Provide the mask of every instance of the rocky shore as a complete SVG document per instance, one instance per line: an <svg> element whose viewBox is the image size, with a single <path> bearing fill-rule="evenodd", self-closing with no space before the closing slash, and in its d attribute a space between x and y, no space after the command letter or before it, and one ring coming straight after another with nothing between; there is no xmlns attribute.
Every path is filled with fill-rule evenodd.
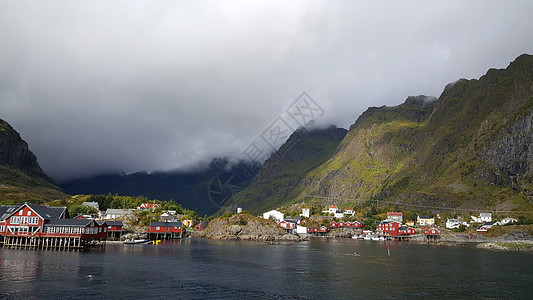
<svg viewBox="0 0 533 300"><path fill-rule="evenodd" d="M272 242L294 242L306 239L297 235L287 233L284 229L279 227L273 220L266 220L260 217L256 217L246 214L238 214L227 218L222 218L214 219L204 231L199 232L195 232L190 236L195 237L212 239L233 240L246 240Z"/></svg>

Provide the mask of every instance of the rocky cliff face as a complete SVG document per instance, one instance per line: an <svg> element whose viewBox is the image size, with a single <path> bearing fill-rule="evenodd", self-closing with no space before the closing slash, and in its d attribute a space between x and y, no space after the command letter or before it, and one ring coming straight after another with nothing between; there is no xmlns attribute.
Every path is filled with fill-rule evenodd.
<svg viewBox="0 0 533 300"><path fill-rule="evenodd" d="M271 220L266 220L260 217L256 217L246 214L238 214L228 218L218 218L211 221L205 230L194 234L195 237L199 237L213 239L238 240L274 241L297 241L300 239L297 235L288 234L273 221Z"/></svg>
<svg viewBox="0 0 533 300"><path fill-rule="evenodd" d="M533 196L533 190L531 185L533 177L533 110L513 120L510 126L502 128L497 134L496 137L483 148L480 154L480 159L487 164L488 170L481 175L492 184L501 185L510 184L517 190L522 190L529 196Z"/></svg>
<svg viewBox="0 0 533 300"><path fill-rule="evenodd" d="M18 132L17 132L6 122L0 119L0 165L9 166L13 167L33 173L43 177L47 177L46 176L38 164L36 156L29 150L26 142L22 140Z"/></svg>
<svg viewBox="0 0 533 300"><path fill-rule="evenodd" d="M0 120L0 202L5 203L18 203L27 201L42 202L46 202L63 198L67 196L58 187L54 185L52 179L47 176L40 167L34 154L29 150L26 142L22 140L20 136L7 122Z"/></svg>

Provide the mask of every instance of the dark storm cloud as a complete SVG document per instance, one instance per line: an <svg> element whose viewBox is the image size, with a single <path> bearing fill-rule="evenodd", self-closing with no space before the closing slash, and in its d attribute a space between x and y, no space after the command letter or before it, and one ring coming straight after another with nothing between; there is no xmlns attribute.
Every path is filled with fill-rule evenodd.
<svg viewBox="0 0 533 300"><path fill-rule="evenodd" d="M533 52L531 1L469 1L380 1L371 4L351 1L46 1L1 1L0 6L0 117L11 123L28 142L45 171L58 180L109 171L168 170L193 166L217 156L239 156L303 91L307 91L326 112L319 122L348 127L367 106L398 105L409 95L425 94L438 96L446 84L461 77L477 78L491 67L503 68L519 54Z"/></svg>

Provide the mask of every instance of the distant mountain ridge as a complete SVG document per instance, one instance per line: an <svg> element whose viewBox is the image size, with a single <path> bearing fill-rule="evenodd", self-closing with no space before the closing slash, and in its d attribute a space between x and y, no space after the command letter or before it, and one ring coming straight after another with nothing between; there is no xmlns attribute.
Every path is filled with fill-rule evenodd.
<svg viewBox="0 0 533 300"><path fill-rule="evenodd" d="M164 201L172 200L186 208L196 211L200 215L210 215L219 210L226 198L217 193L230 192L232 191L220 191L219 180L230 180L235 189L239 190L247 186L253 178L253 174L248 170L258 168L255 163L248 163L242 162L232 165L225 159L215 159L204 169L177 172L156 172L152 173L140 172L129 174L108 174L85 178L62 183L61 187L71 194L116 194L128 196L143 196ZM226 177L231 174L231 178Z"/></svg>
<svg viewBox="0 0 533 300"><path fill-rule="evenodd" d="M301 127L293 133L285 143L263 165L260 171L249 186L235 197L236 201L228 201L224 209L230 209L234 211L238 206L255 213L286 204L294 194L299 193L296 189L305 175L328 160L334 152L347 133L346 129L330 126L326 128L312 128Z"/></svg>
<svg viewBox="0 0 533 300"><path fill-rule="evenodd" d="M52 179L45 174L38 164L36 156L30 151L26 142L22 140L19 133L5 121L0 119L0 202L5 203L18 203L27 201L44 202L60 199L67 196L54 184Z"/></svg>
<svg viewBox="0 0 533 300"><path fill-rule="evenodd" d="M253 184L239 194L243 199L237 205L247 206L247 199L264 198L250 208L257 211L272 209L277 205L295 203L313 198L326 204L329 197L333 203L341 199L356 202L379 199L389 203L418 205L416 207L442 207L468 209L532 210L533 204L533 55L521 55L505 69L498 70L492 69L479 79L468 80L462 79L446 87L438 99L425 96L409 97L403 104L393 107L373 107L364 112L355 122L337 148L326 161L294 178L296 185L283 201L272 202L260 189L251 189L267 182L274 185L271 190L284 189L284 184L275 184L270 177L257 177Z"/></svg>

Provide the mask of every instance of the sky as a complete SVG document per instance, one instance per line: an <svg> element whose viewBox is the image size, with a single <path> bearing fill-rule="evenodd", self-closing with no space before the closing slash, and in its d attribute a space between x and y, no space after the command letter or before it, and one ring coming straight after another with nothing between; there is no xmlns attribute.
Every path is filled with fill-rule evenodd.
<svg viewBox="0 0 533 300"><path fill-rule="evenodd" d="M462 78L479 78L490 68L504 68L521 53L533 54L533 1L195 1L10 1L0 0L0 118L10 123L28 143L42 168L58 182L109 172L165 171L200 167L215 157L257 158L279 146L290 131L302 124L295 115L297 108L309 108L308 113L298 115L319 125L331 124L348 128L366 108L371 106L398 105L411 95L439 96L447 84Z"/></svg>

